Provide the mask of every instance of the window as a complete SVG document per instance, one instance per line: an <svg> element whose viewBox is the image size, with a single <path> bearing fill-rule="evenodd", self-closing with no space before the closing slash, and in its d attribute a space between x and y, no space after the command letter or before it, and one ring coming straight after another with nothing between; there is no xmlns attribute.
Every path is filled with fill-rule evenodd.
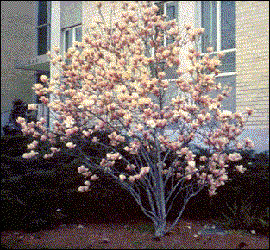
<svg viewBox="0 0 270 250"><path fill-rule="evenodd" d="M40 97L38 95L34 94L34 103L38 104L38 106L37 110L35 114L36 115L36 119L38 120L42 117L44 117L46 121L46 125L48 128L49 124L49 118L48 120L49 114L49 110L47 106L43 104L40 100ZM46 75L49 79L50 73L46 71L37 71L36 74L36 83L41 83L40 79L41 75Z"/></svg>
<svg viewBox="0 0 270 250"><path fill-rule="evenodd" d="M236 94L235 90L236 80L236 60L235 56L236 52L235 33L235 1L199 1L198 4L198 16L199 26L205 28L205 31L201 38L199 50L203 53L206 53L208 47L214 47L214 52L210 54L215 54L218 52L223 52L224 56L221 62L222 64L219 68L222 73L217 76L215 80L220 83L223 87L227 86L232 87L229 98L225 98L220 109L225 110L229 110L235 113L236 107L235 99Z"/></svg>
<svg viewBox="0 0 270 250"><path fill-rule="evenodd" d="M172 66L174 67L165 67L166 78L169 82L169 86L165 96L165 105L169 104L171 99L177 96L179 96L186 99L188 103L192 103L192 101L189 94L183 92L178 89L174 80L178 78L178 74L176 72L178 68L177 66ZM166 21L176 20L176 22L178 22L179 10L179 1L156 1L155 3L159 8L158 15L163 15L163 13L166 17ZM174 40L172 37L164 35L164 39L162 45L167 46L174 42ZM164 68L164 62L161 62L161 68ZM151 52L153 56L154 51L153 48Z"/></svg>
<svg viewBox="0 0 270 250"><path fill-rule="evenodd" d="M61 44L62 44L61 49L63 56L68 50L68 49L72 47L75 41L82 42L82 26L80 25L62 29L61 38ZM68 64L72 63L70 59L66 59L66 63Z"/></svg>
<svg viewBox="0 0 270 250"><path fill-rule="evenodd" d="M166 16L166 20L169 21L174 20L178 21L178 1L160 1L155 3L159 8L158 15L161 15L165 14ZM169 37L164 36L164 38L165 46L166 46L172 43L173 41L174 40Z"/></svg>
<svg viewBox="0 0 270 250"><path fill-rule="evenodd" d="M47 53L47 52L50 48L50 1L38 1L38 8L37 35L38 42L37 47L38 47L37 50L38 55L42 55Z"/></svg>
<svg viewBox="0 0 270 250"><path fill-rule="evenodd" d="M203 1L199 2L200 6L201 22L201 27L205 28L205 32L202 36L201 43L201 52L205 53L208 47L213 47L215 53L222 51L225 55L222 61L222 65L219 69L223 72L235 72L235 51L236 53L235 44L235 1Z"/></svg>
<svg viewBox="0 0 270 250"><path fill-rule="evenodd" d="M81 25L77 25L77 26L66 28L62 30L62 41L63 47L62 45L63 52L67 52L68 48L72 47L74 41L82 42L82 27Z"/></svg>
<svg viewBox="0 0 270 250"><path fill-rule="evenodd" d="M166 19L167 21L176 20L177 23L178 21L178 1L156 1L155 3L159 9L157 14L160 15L166 14ZM176 66L170 67L172 68L165 67L166 77L168 79L175 79L177 78L177 74L176 72L177 68ZM164 40L162 41L162 45L164 46L167 46L174 42L174 39L171 37L164 34ZM151 48L150 52L153 57L154 51L154 50L155 49ZM161 62L160 65L163 70L164 67L164 62ZM152 72L154 72L154 70L155 69L151 68Z"/></svg>

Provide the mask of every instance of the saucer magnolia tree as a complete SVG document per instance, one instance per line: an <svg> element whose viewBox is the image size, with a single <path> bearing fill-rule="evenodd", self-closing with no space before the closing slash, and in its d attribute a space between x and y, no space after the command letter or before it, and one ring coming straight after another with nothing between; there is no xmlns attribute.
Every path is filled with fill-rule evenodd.
<svg viewBox="0 0 270 250"><path fill-rule="evenodd" d="M40 143L47 141L51 143L50 150L42 157L49 158L62 149L56 147L57 137L64 143L65 147L80 156L85 165L78 166L78 172L86 177L84 185L78 188L79 193L88 191L92 181L96 180L101 173L114 179L132 195L143 211L154 223L155 237L162 237L178 223L188 201L205 187L209 188L210 195L214 195L218 187L224 185L228 179L227 170L231 163L242 158L239 153L226 153L228 149L238 149L254 146L248 138L241 144L236 138L242 133L246 118L253 112L248 108L246 114L234 113L221 109L221 101L228 96L229 91L216 82L215 77L219 72L217 68L220 64L221 54L213 57L209 54L202 55L195 50L195 43L204 29L193 29L188 25L181 31L175 20L167 21L165 15L158 15L159 8L146 2L125 2L111 3L111 12L105 18L102 13L103 7L100 1L96 6L101 19L92 24L82 42L75 42L62 59L57 48L54 55L49 54L53 64L59 68L59 75L50 80L42 75L40 84L36 84L34 88L41 101L47 105L55 118L52 129L47 129L43 118L35 123L27 123L23 117L16 120L21 124L23 133L33 135L34 141L28 145L29 152L24 154L24 159L38 155L37 148ZM84 142L91 139L95 143L108 149L106 157L97 162L82 149ZM190 147L195 138L203 145L209 148L210 156L201 156L198 165L195 161L196 156ZM166 225L166 220L174 201L179 202L181 196L182 207L171 225ZM91 134L98 131L109 131L109 144L105 145ZM166 73L171 69L176 69L177 79L172 84L166 79ZM125 169L120 170L117 164L117 159L125 163ZM241 172L246 170L239 164L234 170ZM174 159L168 164L168 157L174 153ZM123 144L123 151L116 151ZM120 13L118 19L114 16L116 12ZM35 109L35 105L29 105L29 109ZM172 93L171 84L175 85ZM189 62L181 60L185 57Z"/></svg>

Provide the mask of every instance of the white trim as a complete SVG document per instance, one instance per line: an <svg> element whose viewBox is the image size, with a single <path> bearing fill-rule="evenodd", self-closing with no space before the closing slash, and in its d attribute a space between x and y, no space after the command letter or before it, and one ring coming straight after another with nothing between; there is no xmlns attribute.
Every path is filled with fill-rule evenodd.
<svg viewBox="0 0 270 250"><path fill-rule="evenodd" d="M165 2L164 3L164 14L167 18L167 8L168 4L171 4L172 3L175 8L176 6L176 17L172 20L176 20L177 23L178 21L179 10L179 6L177 2L178 1L167 1ZM164 35L164 45L166 48L167 44L167 38L165 34Z"/></svg>
<svg viewBox="0 0 270 250"><path fill-rule="evenodd" d="M221 38L221 2L219 1L217 1L217 51L220 51L221 49L221 41L222 43Z"/></svg>
<svg viewBox="0 0 270 250"><path fill-rule="evenodd" d="M60 7L60 1L52 1L51 4L51 15L53 18L51 24L51 48L57 47L60 48L60 16L61 12ZM59 71L56 66L53 65L51 61L50 63L50 77L51 79L57 75ZM53 128L53 123L54 119L53 116L49 115L48 116L49 124L49 129L52 130ZM54 99L55 97L52 95L50 95L50 101ZM52 49L52 54L54 54L54 52Z"/></svg>
<svg viewBox="0 0 270 250"><path fill-rule="evenodd" d="M223 73L219 73L216 77L216 78L230 76L237 75L237 72L221 72Z"/></svg>
<svg viewBox="0 0 270 250"><path fill-rule="evenodd" d="M71 31L71 37L72 35L71 42L71 48L73 45L74 41L76 41L76 29L80 27L82 27L82 23L76 25L74 25L70 27L62 28L61 30L62 42L61 46L63 49L63 54L67 52L66 45L66 31Z"/></svg>
<svg viewBox="0 0 270 250"><path fill-rule="evenodd" d="M179 20L179 6L178 2L180 1L154 1L153 5L154 4L157 3L155 4L161 3L163 4L164 12L165 17L167 14L167 5L171 3L174 3L172 4L177 5L176 12L176 17L175 19L178 24ZM155 56L154 55L154 50L153 46L150 50L151 57ZM165 48L167 45L167 41L165 33L164 35L164 44Z"/></svg>
<svg viewBox="0 0 270 250"><path fill-rule="evenodd" d="M221 52L222 51L223 53L232 52L236 50L236 48L227 49L225 50L221 50L221 15L221 1L216 1L217 3L217 50L214 52L213 53ZM197 21L200 27L202 26L202 20L201 9L201 5L200 1L197 5L197 13L198 19ZM200 43L200 50L202 53L202 47ZM204 54L203 52L202 54Z"/></svg>
<svg viewBox="0 0 270 250"><path fill-rule="evenodd" d="M39 50L39 38L38 33L39 35L39 29L43 27L47 27L47 41L46 45L47 51L49 51L51 47L50 45L51 41L51 15L52 17L51 10L52 9L51 4L52 4L51 1L47 1L47 22L43 24L39 25L38 26L39 18L39 1L36 1L36 13L37 11L36 20L36 28L35 26L36 32L36 42L37 40L36 47L36 54L37 56L41 56L42 54L40 55L38 54Z"/></svg>
<svg viewBox="0 0 270 250"><path fill-rule="evenodd" d="M202 56L206 54L210 54L211 55L216 54L221 52L224 53L236 52L236 48L227 49L225 50L221 50L222 41L221 36L221 1L216 1L217 5L217 36L216 51L210 53L204 52L203 54L202 49L202 36L198 44L199 47L198 50L201 54ZM202 14L201 16L202 7L201 2L198 2L197 7L197 17L198 15L197 22L201 28L202 26ZM217 77L227 76L232 75L236 75L236 72L222 72L224 73L220 73Z"/></svg>
<svg viewBox="0 0 270 250"><path fill-rule="evenodd" d="M211 54L209 55L216 54L217 54L221 52L224 53L236 52L236 48L231 48L233 49L222 50L218 50L210 53L204 52L206 53L200 53L202 56L206 54Z"/></svg>

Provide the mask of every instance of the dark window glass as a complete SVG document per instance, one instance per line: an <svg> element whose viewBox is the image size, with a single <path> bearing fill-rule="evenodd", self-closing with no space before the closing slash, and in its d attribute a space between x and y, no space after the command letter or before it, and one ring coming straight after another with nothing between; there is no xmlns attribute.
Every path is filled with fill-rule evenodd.
<svg viewBox="0 0 270 250"><path fill-rule="evenodd" d="M50 45L51 37L51 28L49 24L47 27L48 36L47 39L47 51L51 49Z"/></svg>
<svg viewBox="0 0 270 250"><path fill-rule="evenodd" d="M235 1L222 1L221 4L221 49L224 50L228 49L235 48Z"/></svg>
<svg viewBox="0 0 270 250"><path fill-rule="evenodd" d="M171 5L168 4L166 10L167 21L168 20L172 20L176 18L176 9L175 7L177 6Z"/></svg>
<svg viewBox="0 0 270 250"><path fill-rule="evenodd" d="M157 13L157 15L163 15L164 13L164 2L157 2L159 3L155 3L159 9Z"/></svg>
<svg viewBox="0 0 270 250"><path fill-rule="evenodd" d="M38 55L42 55L47 53L47 26L43 26L43 27L38 28Z"/></svg>
<svg viewBox="0 0 270 250"><path fill-rule="evenodd" d="M174 66L172 67L166 67L165 71L166 75L166 79L176 79L178 78L178 74L176 72L178 68L178 66Z"/></svg>
<svg viewBox="0 0 270 250"><path fill-rule="evenodd" d="M166 20L168 21L176 19L177 21L178 15L178 3L176 2L170 2L166 4L166 17L167 15ZM166 45L168 45L174 42L174 41L173 37L169 36L168 36L166 40Z"/></svg>
<svg viewBox="0 0 270 250"><path fill-rule="evenodd" d="M39 5L38 18L38 25L46 24L47 22L47 2L49 1L39 1Z"/></svg>
<svg viewBox="0 0 270 250"><path fill-rule="evenodd" d="M79 27L75 29L76 39L75 40L79 42L82 42L82 27Z"/></svg>
<svg viewBox="0 0 270 250"><path fill-rule="evenodd" d="M215 51L216 49L217 51L217 5L216 1L202 1L201 3L202 13L202 26L205 30L203 35L202 36L202 52L206 52L207 47L213 47Z"/></svg>
<svg viewBox="0 0 270 250"><path fill-rule="evenodd" d="M65 43L66 53L69 47L70 48L72 45L72 30L66 30L65 35Z"/></svg>

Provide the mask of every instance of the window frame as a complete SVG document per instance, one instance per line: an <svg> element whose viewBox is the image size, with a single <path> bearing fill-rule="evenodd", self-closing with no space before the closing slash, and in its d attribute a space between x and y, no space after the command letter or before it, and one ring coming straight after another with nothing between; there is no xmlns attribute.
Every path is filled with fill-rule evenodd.
<svg viewBox="0 0 270 250"><path fill-rule="evenodd" d="M76 38L76 29L81 27L81 33L82 31L82 23L74 25L73 26L67 27L61 29L61 42L62 52L63 54L66 53L68 48L67 48L66 43L66 32L68 31L72 31L71 35L72 33L71 46L69 48L72 47L74 42L77 41Z"/></svg>
<svg viewBox="0 0 270 250"><path fill-rule="evenodd" d="M235 55L237 50L236 47L234 48L222 50L221 47L221 24L222 20L221 19L221 1L216 1L217 5L217 46L216 44L217 50L208 54L213 55L220 53L221 52L225 54L228 53L235 52ZM202 27L202 12L201 14L202 7L202 3L201 1L197 1L197 21L196 19L197 25L198 27ZM217 75L216 77L218 78L223 76L227 76L236 75L236 68L235 71L222 72ZM202 52L202 37L200 37L198 44L198 50L201 54L202 56L208 53L206 52Z"/></svg>
<svg viewBox="0 0 270 250"><path fill-rule="evenodd" d="M176 23L179 24L179 5L178 1L154 1L153 5L154 4L161 3L163 4L164 12L165 17L167 14L167 5L173 3L175 7L176 5L177 10L176 11L176 15L174 19L171 20L176 20ZM180 96L181 98L185 98L188 100L188 104L194 104L194 102L191 97L191 95L182 91L178 89L177 94L174 96ZM176 85L176 80L179 78L175 78L167 79L166 77L165 81L166 79L169 83L169 85ZM167 44L167 38L165 34L164 35L164 45L166 48ZM152 57L154 56L154 48L151 48L150 52ZM167 97L165 98L167 99ZM167 102L167 100L165 101Z"/></svg>
<svg viewBox="0 0 270 250"><path fill-rule="evenodd" d="M164 8L164 14L166 17L167 13L167 5L173 3L175 6L176 4L177 12L176 10L176 15L175 19L171 19L174 20L176 20L177 24L178 22L179 10L178 1L154 1L153 4L155 4L162 3ZM164 35L164 45L166 48L167 44L167 38L165 34ZM153 58L154 55L154 48L151 48L150 53Z"/></svg>
<svg viewBox="0 0 270 250"><path fill-rule="evenodd" d="M50 44L51 36L50 32L51 22L51 1L46 1L47 3L47 22L43 24L39 25L39 12L40 14L39 6L39 2L41 1L37 1L37 10L36 27L36 37L37 41L36 50L36 54L39 56L46 54L50 49ZM47 27L46 49L46 53L42 54L39 54L39 30L44 27Z"/></svg>

